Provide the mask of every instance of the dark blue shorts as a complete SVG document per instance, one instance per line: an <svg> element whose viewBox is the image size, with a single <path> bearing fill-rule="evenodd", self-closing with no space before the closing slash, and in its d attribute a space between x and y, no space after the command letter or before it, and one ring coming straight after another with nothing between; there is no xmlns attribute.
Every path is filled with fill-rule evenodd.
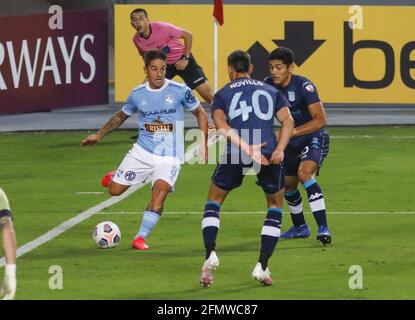
<svg viewBox="0 0 415 320"><path fill-rule="evenodd" d="M219 163L214 172L212 178L212 182L221 189L229 191L240 186L242 183L244 176L244 169L250 168L253 165L235 164L229 164ZM270 165L268 166L262 166L257 176L257 180L256 184L261 187L266 194L273 194L284 188L284 173L281 165Z"/></svg>
<svg viewBox="0 0 415 320"><path fill-rule="evenodd" d="M312 138L308 144L298 147L287 146L284 156L284 172L286 176L297 176L299 166L302 161L314 161L318 165L319 169L322 167L324 160L328 154L329 150L329 143L330 141L328 133L326 131L319 133L319 136Z"/></svg>

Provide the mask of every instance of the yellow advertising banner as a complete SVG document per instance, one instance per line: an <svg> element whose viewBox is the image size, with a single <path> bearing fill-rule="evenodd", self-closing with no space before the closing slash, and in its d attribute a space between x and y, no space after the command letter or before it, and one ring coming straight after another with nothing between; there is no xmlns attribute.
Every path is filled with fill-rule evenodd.
<svg viewBox="0 0 415 320"><path fill-rule="evenodd" d="M303 75L313 81L324 103L415 104L415 34L413 26L415 7L393 6L292 6L266 5L224 5L224 25L218 28L218 64L219 88L228 82L226 59L231 52L237 49L248 51L251 55L255 70L252 77L262 80L268 73L268 53L280 46L287 46L294 50L295 58L295 73ZM142 60L132 41L135 31L130 24L130 12L139 6L148 11L150 21L165 21L191 31L193 35L193 46L192 51L198 63L203 69L213 88L214 68L214 34L213 5L115 5L115 101L124 101L132 89L143 81L144 77ZM174 80L182 82L177 76Z"/></svg>

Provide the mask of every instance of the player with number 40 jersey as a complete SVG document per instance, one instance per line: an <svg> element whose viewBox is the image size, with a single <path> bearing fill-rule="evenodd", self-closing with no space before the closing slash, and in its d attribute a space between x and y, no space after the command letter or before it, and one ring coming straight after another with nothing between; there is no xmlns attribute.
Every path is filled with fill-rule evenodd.
<svg viewBox="0 0 415 320"><path fill-rule="evenodd" d="M202 229L205 247L205 261L202 267L200 282L202 286L208 286L213 283L213 271L220 263L215 251L216 239L220 224L219 215L221 206L229 192L241 185L245 174L250 170L254 170L257 176L257 184L263 189L267 203L266 216L261 232L261 246L259 258L252 273L254 279L265 285L272 284L271 274L268 268L268 261L274 251L280 234L282 211L284 177L281 164L284 158L284 151L292 134L294 123L289 110L289 104L286 98L279 94L275 88L262 82L250 78L253 69L248 52L235 51L228 58L228 71L231 82L226 85L216 93L212 107L212 115L217 131L228 139L227 148L213 174L202 221ZM277 144L274 128L274 117L282 124L280 138Z"/></svg>

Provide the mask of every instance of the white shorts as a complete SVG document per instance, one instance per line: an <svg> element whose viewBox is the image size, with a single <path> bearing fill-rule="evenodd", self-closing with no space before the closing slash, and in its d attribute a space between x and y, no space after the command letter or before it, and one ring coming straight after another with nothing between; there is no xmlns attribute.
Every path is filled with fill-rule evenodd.
<svg viewBox="0 0 415 320"><path fill-rule="evenodd" d="M131 186L132 185L145 182L151 179L153 185L158 180L166 181L170 186L172 191L179 174L181 167L180 160L174 157L168 156L159 156L151 153L144 149L136 143L133 146L124 158L118 168L112 180L118 184Z"/></svg>

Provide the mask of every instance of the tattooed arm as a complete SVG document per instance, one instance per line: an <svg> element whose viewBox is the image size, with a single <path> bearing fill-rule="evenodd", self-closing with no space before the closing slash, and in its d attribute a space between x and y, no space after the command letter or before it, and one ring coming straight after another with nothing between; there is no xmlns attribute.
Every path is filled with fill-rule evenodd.
<svg viewBox="0 0 415 320"><path fill-rule="evenodd" d="M82 141L80 146L96 144L95 143L100 141L104 136L122 125L129 116L124 113L125 112L120 111L116 113L115 113L102 128L97 131L97 133L90 135L84 139Z"/></svg>

